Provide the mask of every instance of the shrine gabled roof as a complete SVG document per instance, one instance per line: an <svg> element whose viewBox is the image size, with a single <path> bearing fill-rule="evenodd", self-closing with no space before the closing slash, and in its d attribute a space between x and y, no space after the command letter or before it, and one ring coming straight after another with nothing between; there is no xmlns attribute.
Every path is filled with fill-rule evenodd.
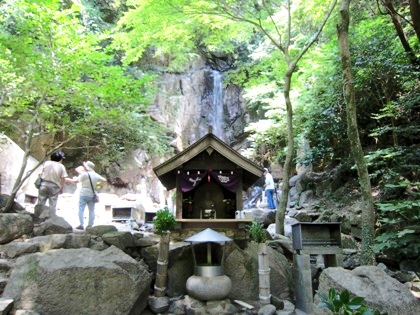
<svg viewBox="0 0 420 315"><path fill-rule="evenodd" d="M211 152L212 150L216 151L234 164L238 168L242 170L242 182L245 189L251 187L263 174L263 169L255 163L241 155L212 133L208 133L196 142L163 163L153 168L153 170L165 188L169 190L176 188L176 179L177 171L183 168L184 164L191 160L204 151Z"/></svg>

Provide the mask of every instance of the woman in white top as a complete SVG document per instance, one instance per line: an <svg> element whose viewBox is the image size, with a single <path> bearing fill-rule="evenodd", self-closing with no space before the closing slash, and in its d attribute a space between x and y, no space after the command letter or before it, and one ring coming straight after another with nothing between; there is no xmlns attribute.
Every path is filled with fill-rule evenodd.
<svg viewBox="0 0 420 315"><path fill-rule="evenodd" d="M98 174L94 170L95 164L91 161L87 161L82 163L85 171L81 173L76 179L69 179L66 181L77 184L77 183L81 183L81 186L79 196L79 213L78 213L80 225L75 229L84 229L84 211L87 204L89 212L88 226L85 228L89 228L93 226L95 217L94 208L95 210L95 188L98 183L106 183L107 181L105 178Z"/></svg>

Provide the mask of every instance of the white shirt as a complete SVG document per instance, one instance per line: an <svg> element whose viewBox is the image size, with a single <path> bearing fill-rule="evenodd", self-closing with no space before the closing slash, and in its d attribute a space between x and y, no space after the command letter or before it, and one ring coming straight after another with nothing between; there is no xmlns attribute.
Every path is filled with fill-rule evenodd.
<svg viewBox="0 0 420 315"><path fill-rule="evenodd" d="M273 189L275 188L274 183L274 181L272 176L268 171L265 176L265 186L266 184L265 190L269 189Z"/></svg>
<svg viewBox="0 0 420 315"><path fill-rule="evenodd" d="M62 178L64 178L68 176L65 168L63 164L59 162L53 161L46 161L43 166L42 175L41 174L42 179L52 182L56 184L60 187L61 187L61 182Z"/></svg>

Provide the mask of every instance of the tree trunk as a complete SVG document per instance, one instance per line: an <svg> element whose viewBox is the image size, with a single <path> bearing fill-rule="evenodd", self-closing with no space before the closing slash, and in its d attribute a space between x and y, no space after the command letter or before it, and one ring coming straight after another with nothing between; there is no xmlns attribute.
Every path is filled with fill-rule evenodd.
<svg viewBox="0 0 420 315"><path fill-rule="evenodd" d="M400 22L398 14L395 9L392 0L383 0L383 3L387 10L389 14L394 25L394 27L396 31L401 43L411 62L414 65L418 64L418 62L417 58L408 41L406 37L402 26Z"/></svg>
<svg viewBox="0 0 420 315"><path fill-rule="evenodd" d="M292 166L294 151L293 117L293 111L292 104L290 98L290 93L292 74L296 67L296 63L292 62L288 62L289 66L285 76L285 81L284 94L286 106L287 114L287 136L288 140L287 145L287 150L286 157L284 165L283 173L282 188L282 192L278 207L276 214L276 233L279 234L284 235L284 226L285 216L287 208L289 191L290 190L289 183L292 172Z"/></svg>
<svg viewBox="0 0 420 315"><path fill-rule="evenodd" d="M420 1L418 0L410 0L409 4L410 6L410 11L413 27L416 33L418 39L420 42Z"/></svg>
<svg viewBox="0 0 420 315"><path fill-rule="evenodd" d="M363 202L362 221L362 237L361 264L366 265L371 265L375 263L375 256L372 247L374 240L375 213L374 208L370 181L368 172L364 157L364 153L360 142L358 130L356 105L351 63L348 37L348 33L350 18L349 10L350 0L342 0L340 8L341 24L337 25L338 40L341 57L343 76L343 85L344 97L346 105L347 123L347 132L353 158L356 164Z"/></svg>
<svg viewBox="0 0 420 315"><path fill-rule="evenodd" d="M165 296L167 281L168 255L169 257L170 231L161 235L160 238L158 258L157 265L156 278L154 290L154 297L161 297Z"/></svg>
<svg viewBox="0 0 420 315"><path fill-rule="evenodd" d="M21 167L11 192L10 197L7 202L5 206L3 211L7 213L7 212L11 212L15 201L16 195L26 179L28 179L30 176L40 164L37 165L36 168L31 170L24 177L24 172L27 166L28 161L30 154L34 131L34 126L36 122L37 116L36 114L32 119L27 131L25 145L24 155L22 161Z"/></svg>
<svg viewBox="0 0 420 315"><path fill-rule="evenodd" d="M268 254L267 249L267 245L264 241L264 243L258 243L258 256L259 278L259 300L262 305L266 305L271 303L270 282L270 272Z"/></svg>

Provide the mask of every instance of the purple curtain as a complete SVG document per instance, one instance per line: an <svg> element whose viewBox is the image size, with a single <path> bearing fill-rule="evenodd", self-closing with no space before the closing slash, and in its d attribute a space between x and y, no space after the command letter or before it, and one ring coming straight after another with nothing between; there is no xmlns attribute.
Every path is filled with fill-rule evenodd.
<svg viewBox="0 0 420 315"><path fill-rule="evenodd" d="M181 172L180 175L180 180L181 188L182 192L188 192L196 188L203 179L207 174L207 172L200 172L200 175L196 172Z"/></svg>
<svg viewBox="0 0 420 315"><path fill-rule="evenodd" d="M226 172L214 171L200 171L200 174L196 171L184 172L186 171L180 173L180 180L181 188L182 192L188 192L198 187L201 182L205 179L210 182L212 179L220 185L231 192L236 193L240 187L241 179L241 174L233 172ZM211 178L208 176L211 175Z"/></svg>
<svg viewBox="0 0 420 315"><path fill-rule="evenodd" d="M212 178L214 178L216 182L223 186L223 187L231 192L235 193L237 192L241 182L241 175L240 173L230 172L210 171Z"/></svg>

